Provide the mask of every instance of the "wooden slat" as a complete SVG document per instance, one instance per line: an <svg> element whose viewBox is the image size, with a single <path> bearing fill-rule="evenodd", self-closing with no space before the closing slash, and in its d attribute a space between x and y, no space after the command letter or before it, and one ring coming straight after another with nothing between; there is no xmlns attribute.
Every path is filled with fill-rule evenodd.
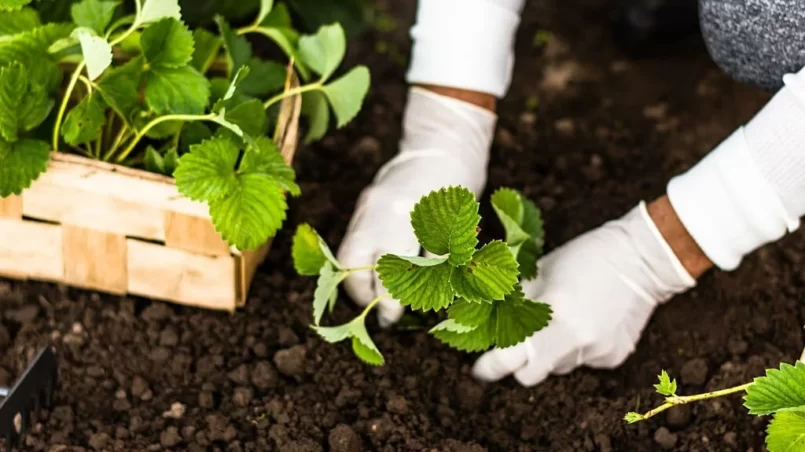
<svg viewBox="0 0 805 452"><path fill-rule="evenodd" d="M64 224L62 228L64 265L64 282L74 286L120 294L125 294L127 290L127 248L126 239L123 235Z"/></svg>
<svg viewBox="0 0 805 452"><path fill-rule="evenodd" d="M245 305L251 283L258 267L265 259L268 253L272 241L269 242L257 249L244 251L241 255L236 257L237 261L236 263L238 270L237 303L238 308Z"/></svg>
<svg viewBox="0 0 805 452"><path fill-rule="evenodd" d="M0 275L21 279L37 279L53 281L61 281L63 277L62 234L60 226L49 224L18 220L0 219Z"/></svg>
<svg viewBox="0 0 805 452"><path fill-rule="evenodd" d="M22 219L22 198L18 196L12 195L6 198L0 198L0 217L7 218L18 219Z"/></svg>
<svg viewBox="0 0 805 452"><path fill-rule="evenodd" d="M174 212L165 212L165 240L166 246L199 254L219 256L230 255L230 248L219 233L215 230L210 220Z"/></svg>
<svg viewBox="0 0 805 452"><path fill-rule="evenodd" d="M232 256L211 257L194 254L184 251L128 238L128 275L129 293L147 297L172 301L183 304L211 309L234 311L236 307L236 280L235 261Z"/></svg>
<svg viewBox="0 0 805 452"><path fill-rule="evenodd" d="M192 201L180 195L170 178L69 155L54 154L48 169L24 194L23 215L36 219L94 228L140 238L159 241L165 240L165 211L176 212L204 219L209 218L207 205Z"/></svg>

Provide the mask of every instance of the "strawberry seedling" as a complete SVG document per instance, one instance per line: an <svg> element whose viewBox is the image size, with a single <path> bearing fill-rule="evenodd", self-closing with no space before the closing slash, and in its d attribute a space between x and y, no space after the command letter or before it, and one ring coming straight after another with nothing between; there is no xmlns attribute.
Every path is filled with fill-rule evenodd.
<svg viewBox="0 0 805 452"><path fill-rule="evenodd" d="M303 113L309 118L306 142L321 138L327 131L332 111L340 128L357 115L370 84L369 70L361 65L335 77L346 51L346 35L339 24L324 25L313 35L301 35L294 30L286 6L263 0L252 25L234 30L222 17L216 17L217 34L204 28L191 29L183 22L178 0L132 0L134 14L127 14L121 2L106 0L82 0L72 5L70 22L43 23L31 0L0 0L0 198L20 194L47 170L52 152L68 151L96 159L174 176L180 193L193 200L207 203L214 227L230 245L243 250L257 248L280 229L287 213L286 194L299 195L293 169L286 165L269 132L279 102L290 96L302 95ZM246 36L256 32L269 38L286 54L288 62L269 61L256 57ZM304 80L300 86L289 87L292 71ZM49 8L49 4L37 3L40 8Z"/></svg>
<svg viewBox="0 0 805 452"><path fill-rule="evenodd" d="M663 370L655 387L658 393L665 396L665 403L645 413L628 412L623 420L629 423L644 421L674 406L744 392L744 406L749 410L749 414L760 416L773 416L767 428L766 445L769 452L790 452L805 451L805 388L805 363L798 361L793 365L782 363L779 369L768 369L765 376L756 378L750 383L707 393L685 396L677 395L677 387L676 380L671 380L667 373Z"/></svg>
<svg viewBox="0 0 805 452"><path fill-rule="evenodd" d="M432 192L421 198L411 213L411 225L422 248L436 257L383 255L374 266L363 268L346 268L338 262L323 239L307 224L299 225L293 240L293 257L297 273L319 277L313 303L313 327L323 339L332 343L350 339L354 353L364 362L374 365L384 364L384 358L367 332L365 320L369 312L384 298L394 298L403 305L422 312L447 311L447 318L429 330L437 339L459 350L468 352L515 345L547 325L551 317L551 309L547 304L528 300L523 293L520 278L535 279L537 272L536 262L542 251L543 232L541 216L537 206L512 189L501 189L492 195L492 205L505 229L506 241L494 240L479 247L478 233L480 220L479 205L470 191L461 187L451 187ZM379 296L355 319L341 326L321 326L321 320L326 310L332 311L336 302L339 284L351 274L359 271L377 271L388 294Z"/></svg>

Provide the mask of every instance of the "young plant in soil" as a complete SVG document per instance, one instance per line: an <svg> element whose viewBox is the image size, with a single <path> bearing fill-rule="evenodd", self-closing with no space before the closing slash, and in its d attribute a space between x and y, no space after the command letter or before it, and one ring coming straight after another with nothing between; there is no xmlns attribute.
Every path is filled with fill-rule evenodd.
<svg viewBox="0 0 805 452"><path fill-rule="evenodd" d="M370 311L384 298L395 298L403 305L422 312L447 310L447 318L429 330L437 339L459 350L470 352L515 345L546 326L551 319L551 308L546 304L526 299L520 284L520 278L535 279L537 272L536 262L542 251L543 235L542 219L537 207L515 190L503 188L495 192L491 199L492 205L506 232L506 241L494 240L479 247L479 204L469 190L461 187L449 187L431 193L421 198L411 211L411 224L422 248L435 257L383 255L374 266L362 268L346 268L338 262L323 239L307 224L300 225L294 237L292 254L297 273L319 277L313 303L313 327L325 341L332 343L350 339L354 353L363 361L372 365L383 365L384 358L367 332L365 320ZM353 272L377 271L388 294L377 297L353 320L341 326L321 326L321 320L326 309L332 312L337 298L339 284Z"/></svg>
<svg viewBox="0 0 805 452"><path fill-rule="evenodd" d="M207 203L214 226L231 245L243 250L260 246L280 228L287 212L286 194L299 195L293 169L286 165L269 133L280 100L303 93L303 111L309 119L306 141L313 141L326 134L332 108L338 128L346 124L358 113L370 84L368 68L359 65L338 78L333 77L345 56L346 37L339 24L322 26L315 34L301 36L294 30L286 7L271 0L263 0L252 25L233 30L222 17L216 17L217 34L202 28L191 30L182 20L178 0L133 0L134 14L126 14L119 1L83 0L71 5L71 22L43 23L31 0L0 0L0 198L20 194L47 170L51 152L69 152L175 177L178 191L190 199ZM254 32L266 36L288 55L289 63L263 60L253 55L251 43L244 37ZM301 75L302 86L288 87L293 71ZM220 74L212 70L213 66L224 67ZM48 1L38 7L50 8Z"/></svg>
<svg viewBox="0 0 805 452"><path fill-rule="evenodd" d="M766 444L769 452L805 452L805 363L798 361L793 365L782 363L779 369L767 369L765 376L756 378L750 383L707 393L684 396L677 395L677 383L663 370L659 376L659 383L654 386L659 394L665 396L665 403L645 413L629 412L624 419L629 423L644 421L674 406L744 392L744 405L752 415L763 416L771 415L772 419L767 428Z"/></svg>

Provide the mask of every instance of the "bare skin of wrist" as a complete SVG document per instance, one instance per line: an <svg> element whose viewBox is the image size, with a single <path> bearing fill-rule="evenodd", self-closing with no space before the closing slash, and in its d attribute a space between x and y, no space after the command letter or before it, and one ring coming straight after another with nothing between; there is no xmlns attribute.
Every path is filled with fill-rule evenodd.
<svg viewBox="0 0 805 452"><path fill-rule="evenodd" d="M666 195L663 196L651 202L647 207L648 212L663 237L682 264L694 279L698 279L704 273L713 267L713 263L705 255L681 222Z"/></svg>
<svg viewBox="0 0 805 452"><path fill-rule="evenodd" d="M456 88L441 86L423 84L418 86L442 95L466 102L490 111L494 113L496 110L496 99L493 95L485 93Z"/></svg>

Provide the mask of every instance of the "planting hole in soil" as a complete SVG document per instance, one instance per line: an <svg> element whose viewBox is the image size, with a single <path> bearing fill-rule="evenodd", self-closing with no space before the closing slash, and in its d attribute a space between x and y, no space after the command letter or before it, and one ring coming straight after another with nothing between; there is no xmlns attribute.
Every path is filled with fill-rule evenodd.
<svg viewBox="0 0 805 452"><path fill-rule="evenodd" d="M737 271L709 271L692 289L657 307L632 354L616 369L579 368L526 388L510 377L491 384L474 379L471 366L483 351L541 332L554 318L548 300L518 298L519 284L533 274L522 254L537 257L623 213L640 201L663 195L669 178L691 167L768 102L770 94L731 79L712 62L699 35L675 42L672 51L634 60L615 45L607 21L612 1L526 2L515 47L517 57L511 88L499 105L486 189L475 201L464 186L427 191L410 220L430 258L387 252L376 263L384 285L409 308L401 321L386 327L336 287L344 273L370 270L345 268L332 255L342 241L359 195L398 148L407 93L405 80L416 1L373 1L362 31L351 30L356 2L343 2L331 20L316 16L317 2L294 0L215 7L216 2L127 1L120 5L84 0L60 11L51 0L0 0L0 26L13 15L18 28L0 29L0 71L18 71L20 105L39 99L24 115L0 123L0 145L41 147L24 172L0 159L0 226L23 221L42 233L24 242L0 244L0 387L13 387L45 346L54 345L59 381L51 404L31 422L18 450L33 451L582 451L763 451L794 444L805 431L800 414L804 311L802 306L804 237L799 231L746 257ZM176 211L207 222L192 228L194 240L171 246L162 203L154 222L114 222L115 215L90 216L128 196L125 192L109 204L94 191L95 208L51 218L34 215L35 199L43 199L62 161L81 157L96 164L121 164L114 177L134 170L150 184L157 178L196 209ZM93 279L80 284L64 275L112 275L115 245L133 243L172 256L177 248L185 254L175 262L225 276L164 297L141 290L164 260L135 259L148 276ZM495 248L495 283L455 285L428 279L426 300L405 275L413 271L464 272ZM97 231L88 242L103 261L64 261L61 228ZM4 56L9 44L40 26L51 27L40 61ZM256 210L227 208L254 183L276 195ZM492 315L534 319L526 330L497 330ZM103 86L134 67L138 81L113 92ZM224 293L232 302L215 306L181 300ZM59 69L62 80L40 80L26 71ZM472 302L484 307L484 316L461 316ZM538 214L540 230L530 228L524 211ZM168 76L178 70L194 74L170 84ZM775 399L768 387L787 388L785 400ZM14 262L39 270L10 271ZM123 105L113 95L128 92Z"/></svg>

